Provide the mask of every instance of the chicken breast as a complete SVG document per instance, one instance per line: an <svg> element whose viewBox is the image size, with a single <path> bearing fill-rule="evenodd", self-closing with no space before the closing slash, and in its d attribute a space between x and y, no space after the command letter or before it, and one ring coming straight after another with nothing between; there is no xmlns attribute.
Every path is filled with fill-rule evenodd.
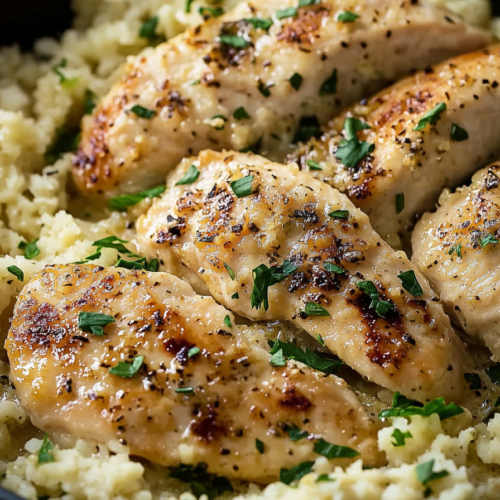
<svg viewBox="0 0 500 500"><path fill-rule="evenodd" d="M327 347L361 374L378 384L422 401L440 396L457 399L463 385L463 359L460 347L446 315L426 280L411 264L404 253L392 250L373 230L367 217L344 196L326 184L295 168L272 163L259 156L232 152L218 153L204 150L196 159L184 160L169 178L167 191L138 223L139 245L142 252L157 256L166 268L189 279L196 287L200 279L217 300L239 314L254 320L273 319L292 322L314 337L320 336ZM398 275L402 273L422 291L406 292ZM186 171L191 177L189 184L177 185L186 182Z"/></svg>
<svg viewBox="0 0 500 500"><path fill-rule="evenodd" d="M183 158L204 149L251 149L280 160L289 152L289 142L308 137L342 108L379 89L388 82L450 56L486 46L490 35L467 25L447 11L421 2L395 2L391 0L321 0L296 9L296 0L257 0L239 6L229 13L211 20L137 57L125 70L126 74L112 89L84 124L80 149L74 160L74 180L84 193L112 196L120 192L136 192L163 181L166 173Z"/></svg>
<svg viewBox="0 0 500 500"><path fill-rule="evenodd" d="M485 166L500 155L500 124L496 118L500 111L500 46L458 57L405 80L347 111L327 126L321 138L311 140L287 159L298 162L303 170L312 170L314 176L325 181L348 195L352 202L368 214L375 230L393 246L401 246L401 240L409 239L409 230L413 228L415 215L432 209L444 187L455 187L469 178L478 166Z"/></svg>
<svg viewBox="0 0 500 500"><path fill-rule="evenodd" d="M317 457L312 445L319 439L355 449L368 464L384 463L376 443L377 427L361 406L354 394L341 379L311 369L300 363L289 361L282 367L271 367L269 352L243 336L232 315L211 298L196 295L188 284L171 275L85 265L48 267L33 278L23 290L17 302L6 346L11 364L12 376L23 405L29 412L34 424L41 429L66 433L103 442L118 438L130 447L131 453L168 466L206 462L211 472L234 479L265 482L278 479L280 470ZM107 314L115 321L105 325L103 335L94 334L80 324L82 313L96 322L96 314ZM293 443L286 430L297 427L310 434L310 438ZM263 454L256 448L256 439L263 443Z"/></svg>
<svg viewBox="0 0 500 500"><path fill-rule="evenodd" d="M439 201L440 206L435 213L425 214L416 226L412 240L414 253L412 259L414 263L429 280L439 293L449 315L466 332L483 340L493 354L493 359L500 362L500 320L498 309L500 298L500 249L497 244L500 236L500 164L493 164L475 174L470 186L459 189L453 194L445 190Z"/></svg>

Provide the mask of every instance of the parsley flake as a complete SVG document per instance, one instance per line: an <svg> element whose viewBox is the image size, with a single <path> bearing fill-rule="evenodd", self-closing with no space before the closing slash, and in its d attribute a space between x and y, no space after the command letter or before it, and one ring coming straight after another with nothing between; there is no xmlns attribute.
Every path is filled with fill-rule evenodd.
<svg viewBox="0 0 500 500"><path fill-rule="evenodd" d="M414 270L409 270L399 274L398 277L401 280L403 288L415 297L417 297L423 294L423 291L416 277Z"/></svg>
<svg viewBox="0 0 500 500"><path fill-rule="evenodd" d="M12 266L7 267L7 271L11 274L15 276L19 281L23 282L24 280L24 272L18 267L14 265Z"/></svg>
<svg viewBox="0 0 500 500"><path fill-rule="evenodd" d="M226 315L223 320L224 324L230 328L232 328L232 326L231 319L229 315Z"/></svg>
<svg viewBox="0 0 500 500"><path fill-rule="evenodd" d="M197 355L201 352L201 349L198 347L196 346L189 349L187 354L189 359Z"/></svg>
<svg viewBox="0 0 500 500"><path fill-rule="evenodd" d="M140 105L137 104L130 108L131 113L132 112L141 118L145 119L149 119L153 118L156 114L156 111L152 110L151 110Z"/></svg>
<svg viewBox="0 0 500 500"><path fill-rule="evenodd" d="M294 137L293 141L294 145L300 142L304 143L310 140L311 138L320 136L321 130L318 118L315 116L303 116L300 120L298 129Z"/></svg>
<svg viewBox="0 0 500 500"><path fill-rule="evenodd" d="M478 390L482 388L481 380L478 374L476 373L464 373L464 377L466 381L470 384L469 386L469 390Z"/></svg>
<svg viewBox="0 0 500 500"><path fill-rule="evenodd" d="M322 438L319 438L314 444L314 452L323 456L330 460L337 458L353 458L359 455L359 452L349 447L333 444L329 443Z"/></svg>
<svg viewBox="0 0 500 500"><path fill-rule="evenodd" d="M428 487L428 483L432 482L445 477L449 475L449 473L446 469L438 472L433 472L434 463L434 459L420 464L416 465L416 474L418 479L423 485L427 487L424 494L426 497L430 495L432 490Z"/></svg>
<svg viewBox="0 0 500 500"><path fill-rule="evenodd" d="M238 300L239 298L239 294L238 292L234 292L236 293L232 294L231 299L234 300Z"/></svg>
<svg viewBox="0 0 500 500"><path fill-rule="evenodd" d="M243 106L239 106L241 107L236 108L233 113L233 117L238 121L246 119L250 119L251 117L247 112Z"/></svg>
<svg viewBox="0 0 500 500"><path fill-rule="evenodd" d="M330 211L329 215L331 218L341 220L348 220L349 218L349 211L347 210L336 210L331 212Z"/></svg>
<svg viewBox="0 0 500 500"><path fill-rule="evenodd" d="M269 268L264 264L260 265L252 271L253 279L254 282L251 297L251 307L258 309L262 306L267 311L269 307L268 296L268 288L282 281L299 268L293 265L286 259L281 266L278 266Z"/></svg>
<svg viewBox="0 0 500 500"><path fill-rule="evenodd" d="M194 392L194 388L190 387L180 387L176 389L175 392L181 394L193 394Z"/></svg>
<svg viewBox="0 0 500 500"><path fill-rule="evenodd" d="M191 6L194 1L195 0L186 0L185 7L185 13L191 13Z"/></svg>
<svg viewBox="0 0 500 500"><path fill-rule="evenodd" d="M341 22L347 23L351 23L355 21L355 20L359 18L359 15L349 11L344 11L337 16L337 20Z"/></svg>
<svg viewBox="0 0 500 500"><path fill-rule="evenodd" d="M329 95L333 95L337 93L338 77L338 70L335 68L332 73L331 76L326 79L323 83L320 88L319 95L322 96Z"/></svg>
<svg viewBox="0 0 500 500"><path fill-rule="evenodd" d="M447 107L446 103L442 102L436 106L422 117L419 122L417 126L412 130L416 131L420 131L425 129L429 125L435 125L440 118L441 113L445 111Z"/></svg>
<svg viewBox="0 0 500 500"><path fill-rule="evenodd" d="M251 43L244 38L240 36L234 35L219 35L219 41L224 44L238 48L245 48L249 46L250 44Z"/></svg>
<svg viewBox="0 0 500 500"><path fill-rule="evenodd" d="M97 96L94 92L89 89L85 89L84 100L84 111L85 115L91 115L93 111L96 106Z"/></svg>
<svg viewBox="0 0 500 500"><path fill-rule="evenodd" d="M143 364L144 360L144 356L141 355L134 358L132 363L124 362L120 361L116 366L109 368L109 373L123 378L132 378L139 370Z"/></svg>
<svg viewBox="0 0 500 500"><path fill-rule="evenodd" d="M79 133L62 128L57 131L55 139L51 146L49 147L44 156L47 164L52 164L61 158L64 153L73 152L78 148L78 144L80 140L80 135Z"/></svg>
<svg viewBox="0 0 500 500"><path fill-rule="evenodd" d="M290 438L293 442L296 442L308 437L309 433L296 427L294 427L289 429L288 433Z"/></svg>
<svg viewBox="0 0 500 500"><path fill-rule="evenodd" d="M236 275L235 273L229 265L225 263L223 263L223 264L227 271L232 281L236 280Z"/></svg>
<svg viewBox="0 0 500 500"><path fill-rule="evenodd" d="M271 87L269 87L261 81L259 79L258 85L258 89L261 94L266 98L270 97L271 95L271 91L268 89Z"/></svg>
<svg viewBox="0 0 500 500"><path fill-rule="evenodd" d="M281 367L286 365L286 361L282 349L279 349L271 356L270 361L271 366L276 367Z"/></svg>
<svg viewBox="0 0 500 500"><path fill-rule="evenodd" d="M299 7L304 7L318 4L320 0L299 0Z"/></svg>
<svg viewBox="0 0 500 500"><path fill-rule="evenodd" d="M357 283L357 287L372 299L369 307L375 310L376 314L381 317L385 319L387 317L388 313L395 310L395 305L388 301L381 300L377 289L373 282L369 281L362 281Z"/></svg>
<svg viewBox="0 0 500 500"><path fill-rule="evenodd" d="M461 142L469 139L469 135L467 131L456 124L452 124L450 135L451 139L457 142Z"/></svg>
<svg viewBox="0 0 500 500"><path fill-rule="evenodd" d="M256 438L255 443L256 448L260 454L264 454L265 448L264 444L261 440L257 439Z"/></svg>
<svg viewBox="0 0 500 500"><path fill-rule="evenodd" d="M34 241L27 243L23 241L22 241L18 244L18 248L22 250L23 250L25 258L30 260L33 259L39 255L41 251L40 250L37 245L38 239L34 240Z"/></svg>
<svg viewBox="0 0 500 500"><path fill-rule="evenodd" d="M439 418L442 420L464 413L464 409L453 402L446 406L444 398L438 398L424 405L416 401L409 399L397 392L396 392L393 397L392 407L381 411L379 414L379 419L384 419L392 417L407 417L415 415L419 415L427 417L434 413L438 414Z"/></svg>
<svg viewBox="0 0 500 500"><path fill-rule="evenodd" d="M485 370L488 376L492 382L496 385L500 385L500 363L495 363Z"/></svg>
<svg viewBox="0 0 500 500"><path fill-rule="evenodd" d="M198 178L200 174L199 170L195 165L191 165L182 178L175 184L176 186L181 185L188 185L194 183Z"/></svg>
<svg viewBox="0 0 500 500"><path fill-rule="evenodd" d="M82 331L93 334L97 336L103 336L104 332L103 327L111 323L115 323L115 319L112 316L104 314L99 313L85 312L80 312L78 318L78 326Z"/></svg>
<svg viewBox="0 0 500 500"><path fill-rule="evenodd" d="M52 66L52 70L59 78L59 82L63 87L67 89L72 87L78 82L78 78L67 78L61 70L61 69L66 68L67 64L67 59L63 58L60 62Z"/></svg>
<svg viewBox="0 0 500 500"><path fill-rule="evenodd" d="M277 10L275 14L277 19L281 20L282 19L292 17L296 17L298 13L297 8L293 7L289 7L283 9Z"/></svg>
<svg viewBox="0 0 500 500"><path fill-rule="evenodd" d="M450 255L452 255L455 251L457 256L457 257L462 258L462 244L458 244L458 245L451 247L448 253Z"/></svg>
<svg viewBox="0 0 500 500"><path fill-rule="evenodd" d="M224 10L220 7L200 7L198 12L201 16L206 17L211 17L215 18L219 17L224 14Z"/></svg>
<svg viewBox="0 0 500 500"><path fill-rule="evenodd" d="M166 190L166 186L162 185L143 191L139 193L122 195L111 198L108 204L109 208L114 211L125 211L129 207L133 206L137 204L141 201L147 198L154 198L158 197Z"/></svg>
<svg viewBox="0 0 500 500"><path fill-rule="evenodd" d="M45 434L41 447L38 453L38 464L50 463L56 461L53 453L53 445L48 436L48 434Z"/></svg>
<svg viewBox="0 0 500 500"><path fill-rule="evenodd" d="M324 267L327 271L335 274L344 275L348 272L347 271L334 263L330 262L324 262Z"/></svg>
<svg viewBox="0 0 500 500"><path fill-rule="evenodd" d="M269 18L247 18L243 20L248 24L250 24L256 29L262 29L266 31L268 31L274 22Z"/></svg>
<svg viewBox="0 0 500 500"><path fill-rule="evenodd" d="M289 486L292 482L300 480L304 476L308 474L312 471L314 465L314 461L306 461L308 462L303 462L289 469L282 468L280 471L280 476L279 481Z"/></svg>
<svg viewBox="0 0 500 500"><path fill-rule="evenodd" d="M413 438L412 434L408 431L409 432L403 432L399 429L396 428L393 432L391 436L395 440L391 442L394 447L400 447L405 445L405 440L408 438Z"/></svg>
<svg viewBox="0 0 500 500"><path fill-rule="evenodd" d="M499 240L492 234L487 234L486 236L479 238L478 242L481 248L485 248L486 246L490 244L495 245L493 244L498 244Z"/></svg>
<svg viewBox="0 0 500 500"><path fill-rule="evenodd" d="M303 78L301 74L295 72L289 79L288 81L292 87L296 90L299 90L302 84L303 80Z"/></svg>
<svg viewBox="0 0 500 500"><path fill-rule="evenodd" d="M344 165L349 168L356 168L360 161L373 152L375 148L374 144L359 140L357 135L359 131L372 128L368 124L356 118L348 117L344 123L344 132L347 139L341 141L335 154L336 158Z"/></svg>
<svg viewBox="0 0 500 500"><path fill-rule="evenodd" d="M323 346L324 348L325 344L324 341L321 335L319 334L317 334L317 337L316 337L321 346Z"/></svg>
<svg viewBox="0 0 500 500"><path fill-rule="evenodd" d="M317 484L319 482L332 482L336 480L334 478L330 478L328 474L324 473L319 475L316 480Z"/></svg>
<svg viewBox="0 0 500 500"><path fill-rule="evenodd" d="M230 186L234 193L238 198L249 196L252 192L252 184L254 179L254 175L249 175L241 178L237 180L230 183Z"/></svg>
<svg viewBox="0 0 500 500"><path fill-rule="evenodd" d="M310 170L323 170L323 169L320 164L312 160L307 160L306 163L309 166Z"/></svg>
<svg viewBox="0 0 500 500"><path fill-rule="evenodd" d="M155 16L148 19L143 23L139 32L139 37L145 39L149 46L154 46L158 45L166 40L164 36L156 33L158 25L159 17Z"/></svg>
<svg viewBox="0 0 500 500"><path fill-rule="evenodd" d="M301 312L302 314L303 315L307 317L312 316L331 316L329 312L320 305L316 303L312 302L308 302L306 305L305 309Z"/></svg>

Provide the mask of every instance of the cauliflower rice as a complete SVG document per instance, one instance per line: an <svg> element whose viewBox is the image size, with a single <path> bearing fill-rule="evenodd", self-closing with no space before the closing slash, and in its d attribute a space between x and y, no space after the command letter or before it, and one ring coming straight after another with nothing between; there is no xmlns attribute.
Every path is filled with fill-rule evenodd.
<svg viewBox="0 0 500 500"><path fill-rule="evenodd" d="M158 16L157 35L169 38L183 31L186 27L200 22L199 0L192 2L190 14L185 12L185 0L74 0L76 17L73 29L67 31L61 40L42 39L35 44L33 54L22 54L16 47L0 49L0 255L0 346L8 333L8 319L22 284L6 270L12 264L23 270L26 282L46 265L79 261L94 251L91 242L113 234L133 242L135 219L148 208L147 200L138 204L126 215L115 213L107 217L79 204L70 185L71 153L63 153L62 140L77 127L87 102L94 96L103 95L120 76L120 67L127 57L146 49L147 42L138 35L143 21ZM417 477L415 466L433 460L433 472L447 471L448 475L433 482L430 497L445 500L500 499L500 413L487 422L474 425L472 416L466 411L463 415L441 422L435 413L428 417L395 418L378 433L379 448L387 454L388 466L380 469L364 469L361 460L345 469L333 468L323 456L316 461L313 474L306 475L295 488L276 482L263 490L256 485L234 485L235 492L223 495L243 500L272 499L308 500L312 499L419 500L429 493ZM112 500L193 499L189 485L167 477L167 469L132 460L126 447L114 442L103 445L59 435L53 435L55 461L39 465L38 460L43 434L32 426L26 414L17 402L15 391L9 381L9 368L5 350L0 347L0 485L30 500L57 498L68 500ZM491 19L488 0L431 0L460 14L473 24L489 26L500 36L500 22ZM18 247L19 243L36 240L41 254L28 261ZM96 263L107 267L116 261L116 250L104 249ZM404 446L395 447L392 442L395 428L412 436ZM61 69L66 80L62 83L52 67L65 59L68 63ZM227 10L239 0L225 0L218 4ZM330 473L330 481L317 482L318 474Z"/></svg>

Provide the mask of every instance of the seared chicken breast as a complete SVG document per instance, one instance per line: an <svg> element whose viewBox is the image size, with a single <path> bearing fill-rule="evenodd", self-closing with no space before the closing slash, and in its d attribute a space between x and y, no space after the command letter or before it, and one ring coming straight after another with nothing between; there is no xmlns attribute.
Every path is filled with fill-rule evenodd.
<svg viewBox="0 0 500 500"><path fill-rule="evenodd" d="M138 223L139 245L142 252L157 256L166 268L188 279L200 290L200 281L217 300L239 314L253 320L273 319L292 322L314 337L320 337L327 347L361 374L380 385L422 401L439 396L457 398L463 386L463 361L460 347L446 315L426 280L411 264L404 253L392 250L373 230L366 215L335 189L294 167L272 163L259 156L230 152L203 151L198 158L184 160L169 178L167 191Z"/></svg>
<svg viewBox="0 0 500 500"><path fill-rule="evenodd" d="M414 253L412 259L414 263L429 280L439 293L449 315L466 332L483 340L490 349L496 361L500 361L500 319L498 306L500 301L500 249L498 245L500 234L500 164L493 164L475 174L470 186L459 189L453 194L445 190L439 201L440 206L435 213L425 214L416 226L412 239Z"/></svg>
<svg viewBox="0 0 500 500"><path fill-rule="evenodd" d="M22 403L37 427L105 442L117 438L129 446L132 454L169 466L206 462L211 472L235 479L264 482L277 479L280 470L317 457L312 448L318 439L354 449L371 465L383 461L376 445L376 425L366 413L353 393L341 379L315 371L300 363L288 361L285 366L271 367L269 353L242 334L232 315L211 298L196 295L188 284L168 274L92 266L49 266L29 282L17 301L6 345L11 365L12 376ZM309 438L294 443L286 431L292 427L308 432ZM101 327L92 333L88 324L92 321ZM108 321L98 322L99 315L108 315ZM256 440L262 441L263 453L259 453Z"/></svg>
<svg viewBox="0 0 500 500"><path fill-rule="evenodd" d="M298 162L302 169L311 170L314 176L323 180L348 195L352 202L368 214L375 230L393 246L399 246L401 238L408 239L408 231L413 227L415 215L433 208L443 188L456 186L470 177L477 167L486 165L500 155L500 122L495 118L500 112L500 45L489 49L458 57L404 80L370 99L351 108L328 125L319 139L313 139L299 148L288 160Z"/></svg>
<svg viewBox="0 0 500 500"><path fill-rule="evenodd" d="M120 192L136 192L163 181L166 173L183 158L206 148L259 150L265 155L282 161L294 140L305 140L344 107L379 89L386 83L458 53L474 50L487 44L490 36L465 24L451 13L422 2L395 2L391 0L326 0L297 8L296 0L259 0L239 6L231 12L208 21L139 56L129 64L121 81L115 85L84 124L80 149L74 160L74 180L84 193L112 196Z"/></svg>

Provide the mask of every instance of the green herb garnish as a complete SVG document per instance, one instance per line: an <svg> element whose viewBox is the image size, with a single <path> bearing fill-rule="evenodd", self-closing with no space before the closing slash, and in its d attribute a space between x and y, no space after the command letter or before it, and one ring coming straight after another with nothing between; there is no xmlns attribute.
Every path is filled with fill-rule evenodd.
<svg viewBox="0 0 500 500"><path fill-rule="evenodd" d="M229 315L227 315L225 316L223 321L226 326L230 328L232 328L232 325L231 320Z"/></svg>
<svg viewBox="0 0 500 500"><path fill-rule="evenodd" d="M255 444L256 448L260 454L264 454L265 449L264 444L261 440L257 439L255 439Z"/></svg>
<svg viewBox="0 0 500 500"><path fill-rule="evenodd" d="M27 243L23 241L22 241L18 244L18 248L22 250L23 250L25 258L30 260L33 259L39 255L41 251L40 250L37 245L38 239L34 240L34 241Z"/></svg>
<svg viewBox="0 0 500 500"><path fill-rule="evenodd" d="M371 298L372 300L369 307L375 310L376 314L382 318L386 318L388 313L395 310L395 306L393 303L386 301L380 299L378 291L376 287L373 282L369 281L362 281L357 283L358 288Z"/></svg>
<svg viewBox="0 0 500 500"><path fill-rule="evenodd" d="M195 356L201 352L201 349L198 347L196 346L189 349L187 355L188 353L188 358L191 358Z"/></svg>
<svg viewBox="0 0 500 500"><path fill-rule="evenodd" d="M236 275L230 266L225 263L223 263L223 264L227 271L232 281L234 281L236 279Z"/></svg>
<svg viewBox="0 0 500 500"><path fill-rule="evenodd" d="M409 270L399 274L398 277L401 280L403 288L415 297L417 297L423 294L423 291L416 277L414 270Z"/></svg>
<svg viewBox="0 0 500 500"><path fill-rule="evenodd" d="M224 12L223 8L219 7L200 7L198 12L201 16L206 17L211 17L215 18L219 17L224 14Z"/></svg>
<svg viewBox="0 0 500 500"><path fill-rule="evenodd" d="M61 69L66 68L67 64L67 59L63 58L60 63L56 64L52 66L52 70L59 78L59 83L65 88L70 88L74 86L78 82L78 78L68 78L62 73Z"/></svg>
<svg viewBox="0 0 500 500"><path fill-rule="evenodd" d="M469 135L467 131L456 124L452 124L450 135L451 139L457 142L461 142L469 139Z"/></svg>
<svg viewBox="0 0 500 500"><path fill-rule="evenodd" d="M193 394L194 392L194 388L190 387L180 387L176 389L175 392L181 394Z"/></svg>
<svg viewBox="0 0 500 500"><path fill-rule="evenodd" d="M53 452L53 445L46 433L44 436L43 442L40 449L38 453L38 464L42 464L47 463L54 462L55 458Z"/></svg>
<svg viewBox="0 0 500 500"><path fill-rule="evenodd" d="M409 432L403 432L399 429L396 428L393 432L391 436L395 439L391 442L394 447L400 447L405 445L405 440L408 438L413 438L412 434L408 431Z"/></svg>
<svg viewBox="0 0 500 500"><path fill-rule="evenodd" d="M450 255L452 255L455 251L457 255L457 257L462 258L462 244L458 244L458 245L451 247L448 253Z"/></svg>
<svg viewBox="0 0 500 500"><path fill-rule="evenodd" d="M445 111L447 107L446 103L442 102L423 116L420 120L418 124L413 130L416 131L420 131L424 129L429 125L435 125L440 118L441 113Z"/></svg>
<svg viewBox="0 0 500 500"><path fill-rule="evenodd" d="M486 236L479 238L478 242L481 248L485 248L486 246L490 244L495 245L493 244L498 244L499 240L492 234L487 234Z"/></svg>
<svg viewBox="0 0 500 500"><path fill-rule="evenodd" d="M232 294L231 299L236 300L240 299L239 298L239 294L240 293L236 292Z"/></svg>
<svg viewBox="0 0 500 500"><path fill-rule="evenodd" d="M268 31L274 22L271 19L267 18L247 18L243 20L245 21L245 22L252 25L255 29L262 29L266 31Z"/></svg>
<svg viewBox="0 0 500 500"><path fill-rule="evenodd" d="M316 303L312 302L308 302L305 308L302 312L302 314L308 317L309 316L331 316L329 312L320 305Z"/></svg>
<svg viewBox="0 0 500 500"><path fill-rule="evenodd" d="M349 211L347 210L336 210L331 212L330 211L329 215L331 218L341 220L348 220L349 218Z"/></svg>
<svg viewBox="0 0 500 500"><path fill-rule="evenodd" d="M63 156L64 153L73 152L77 150L80 139L79 133L62 128L58 130L54 141L44 155L46 163L52 165Z"/></svg>
<svg viewBox="0 0 500 500"><path fill-rule="evenodd" d="M323 170L323 169L320 164L316 162L311 160L307 160L306 163L309 166L310 170Z"/></svg>
<svg viewBox="0 0 500 500"><path fill-rule="evenodd" d="M251 117L242 105L234 110L233 115L234 118L239 121L241 120L250 119Z"/></svg>
<svg viewBox="0 0 500 500"><path fill-rule="evenodd" d="M500 385L500 363L495 363L485 370L485 371L488 376L492 382L496 385Z"/></svg>
<svg viewBox="0 0 500 500"><path fill-rule="evenodd" d="M153 118L156 114L156 110L151 110L140 105L136 104L129 110L141 118L145 119L149 119Z"/></svg>
<svg viewBox="0 0 500 500"><path fill-rule="evenodd" d="M230 183L230 186L234 193L238 198L249 196L252 192L252 184L254 179L254 175L249 175L241 178L237 180Z"/></svg>
<svg viewBox="0 0 500 500"><path fill-rule="evenodd" d="M359 15L349 11L344 11L337 16L337 20L341 22L347 23L351 23L355 21L355 20L359 18Z"/></svg>
<svg viewBox="0 0 500 500"><path fill-rule="evenodd" d="M309 433L306 431L301 430L296 427L294 427L289 429L288 433L290 438L293 442L296 442L308 437Z"/></svg>
<svg viewBox="0 0 500 500"><path fill-rule="evenodd" d="M123 378L132 378L139 370L143 364L144 360L144 356L138 356L133 359L132 363L124 362L120 361L116 366L109 368L109 373Z"/></svg>
<svg viewBox="0 0 500 500"><path fill-rule="evenodd" d="M238 48L245 48L251 43L248 41L244 38L240 36L234 35L219 35L219 41L224 44Z"/></svg>
<svg viewBox="0 0 500 500"><path fill-rule="evenodd" d="M353 458L359 455L359 452L349 447L338 445L333 444L329 443L322 438L319 439L314 442L314 452L323 456L330 460L337 458Z"/></svg>
<svg viewBox="0 0 500 500"><path fill-rule="evenodd" d="M277 10L275 14L277 19L281 20L282 19L292 17L296 17L298 13L297 8L293 7L289 7L283 9Z"/></svg>
<svg viewBox="0 0 500 500"><path fill-rule="evenodd" d="M344 275L348 272L347 271L334 263L330 262L324 262L324 268L329 272L340 275Z"/></svg>
<svg viewBox="0 0 500 500"><path fill-rule="evenodd" d="M400 193L396 194L396 214L398 215L404 210L405 202L405 198L404 193Z"/></svg>
<svg viewBox="0 0 500 500"><path fill-rule="evenodd" d="M469 386L469 390L477 390L482 388L481 380L478 374L474 373L464 373L464 377L466 381L470 384Z"/></svg>
<svg viewBox="0 0 500 500"><path fill-rule="evenodd" d="M301 117L298 129L294 137L293 142L295 144L300 142L304 143L310 140L311 138L319 136L321 132L321 130L318 118L315 116L304 116L306 117Z"/></svg>
<svg viewBox="0 0 500 500"><path fill-rule="evenodd" d="M176 186L181 185L188 185L194 183L198 178L200 174L199 170L195 165L191 165L182 178L175 184Z"/></svg>
<svg viewBox="0 0 500 500"><path fill-rule="evenodd" d="M90 89L86 89L85 91L84 98L84 113L87 115L91 115L93 111L96 106L96 102L98 98L96 94L92 91Z"/></svg>
<svg viewBox="0 0 500 500"><path fill-rule="evenodd" d="M341 163L349 168L356 168L359 162L375 150L375 145L364 141L360 141L357 135L359 131L371 128L368 124L356 118L348 117L344 123L344 129L346 140L341 141L335 155L336 157Z"/></svg>
<svg viewBox="0 0 500 500"><path fill-rule="evenodd" d="M314 465L314 461L306 461L308 462L303 462L289 469L282 468L280 471L280 482L281 482L289 486L292 482L300 480L304 476L311 472Z"/></svg>
<svg viewBox="0 0 500 500"><path fill-rule="evenodd" d="M150 189L143 191L139 193L122 195L115 197L111 198L107 206L112 210L117 211L123 211L130 207L135 205L141 201L147 198L154 198L158 197L166 190L166 186L161 185Z"/></svg>
<svg viewBox="0 0 500 500"><path fill-rule="evenodd" d="M428 483L432 482L445 477L449 475L448 471L444 470L437 472L433 472L434 463L434 459L417 465L415 470L418 479L426 488L424 495L426 497L432 493Z"/></svg>
<svg viewBox="0 0 500 500"><path fill-rule="evenodd" d="M24 272L18 267L14 265L12 266L7 267L7 271L16 277L19 281L23 282L24 280Z"/></svg>
<svg viewBox="0 0 500 500"><path fill-rule="evenodd" d="M148 46L154 46L158 45L166 40L164 36L156 33L157 28L159 19L155 16L148 19L143 23L139 32L139 37L147 40Z"/></svg>
<svg viewBox="0 0 500 500"><path fill-rule="evenodd" d="M324 81L320 88L319 95L322 96L329 95L333 95L337 93L338 77L338 70L335 68L332 73L331 76Z"/></svg>
<svg viewBox="0 0 500 500"><path fill-rule="evenodd" d="M301 74L295 72L288 80L290 84L295 90L299 90L302 84L303 80L303 78Z"/></svg>
<svg viewBox="0 0 500 500"><path fill-rule="evenodd" d="M115 319L112 316L104 314L99 313L85 312L80 312L78 318L78 326L82 331L93 334L97 336L103 336L104 332L103 327L111 323L115 323Z"/></svg>
<svg viewBox="0 0 500 500"><path fill-rule="evenodd" d="M281 266L278 266L269 268L264 264L260 265L252 271L253 279L254 282L251 297L251 308L259 309L262 305L267 312L269 307L268 298L268 288L282 281L299 268L293 265L286 259Z"/></svg>

